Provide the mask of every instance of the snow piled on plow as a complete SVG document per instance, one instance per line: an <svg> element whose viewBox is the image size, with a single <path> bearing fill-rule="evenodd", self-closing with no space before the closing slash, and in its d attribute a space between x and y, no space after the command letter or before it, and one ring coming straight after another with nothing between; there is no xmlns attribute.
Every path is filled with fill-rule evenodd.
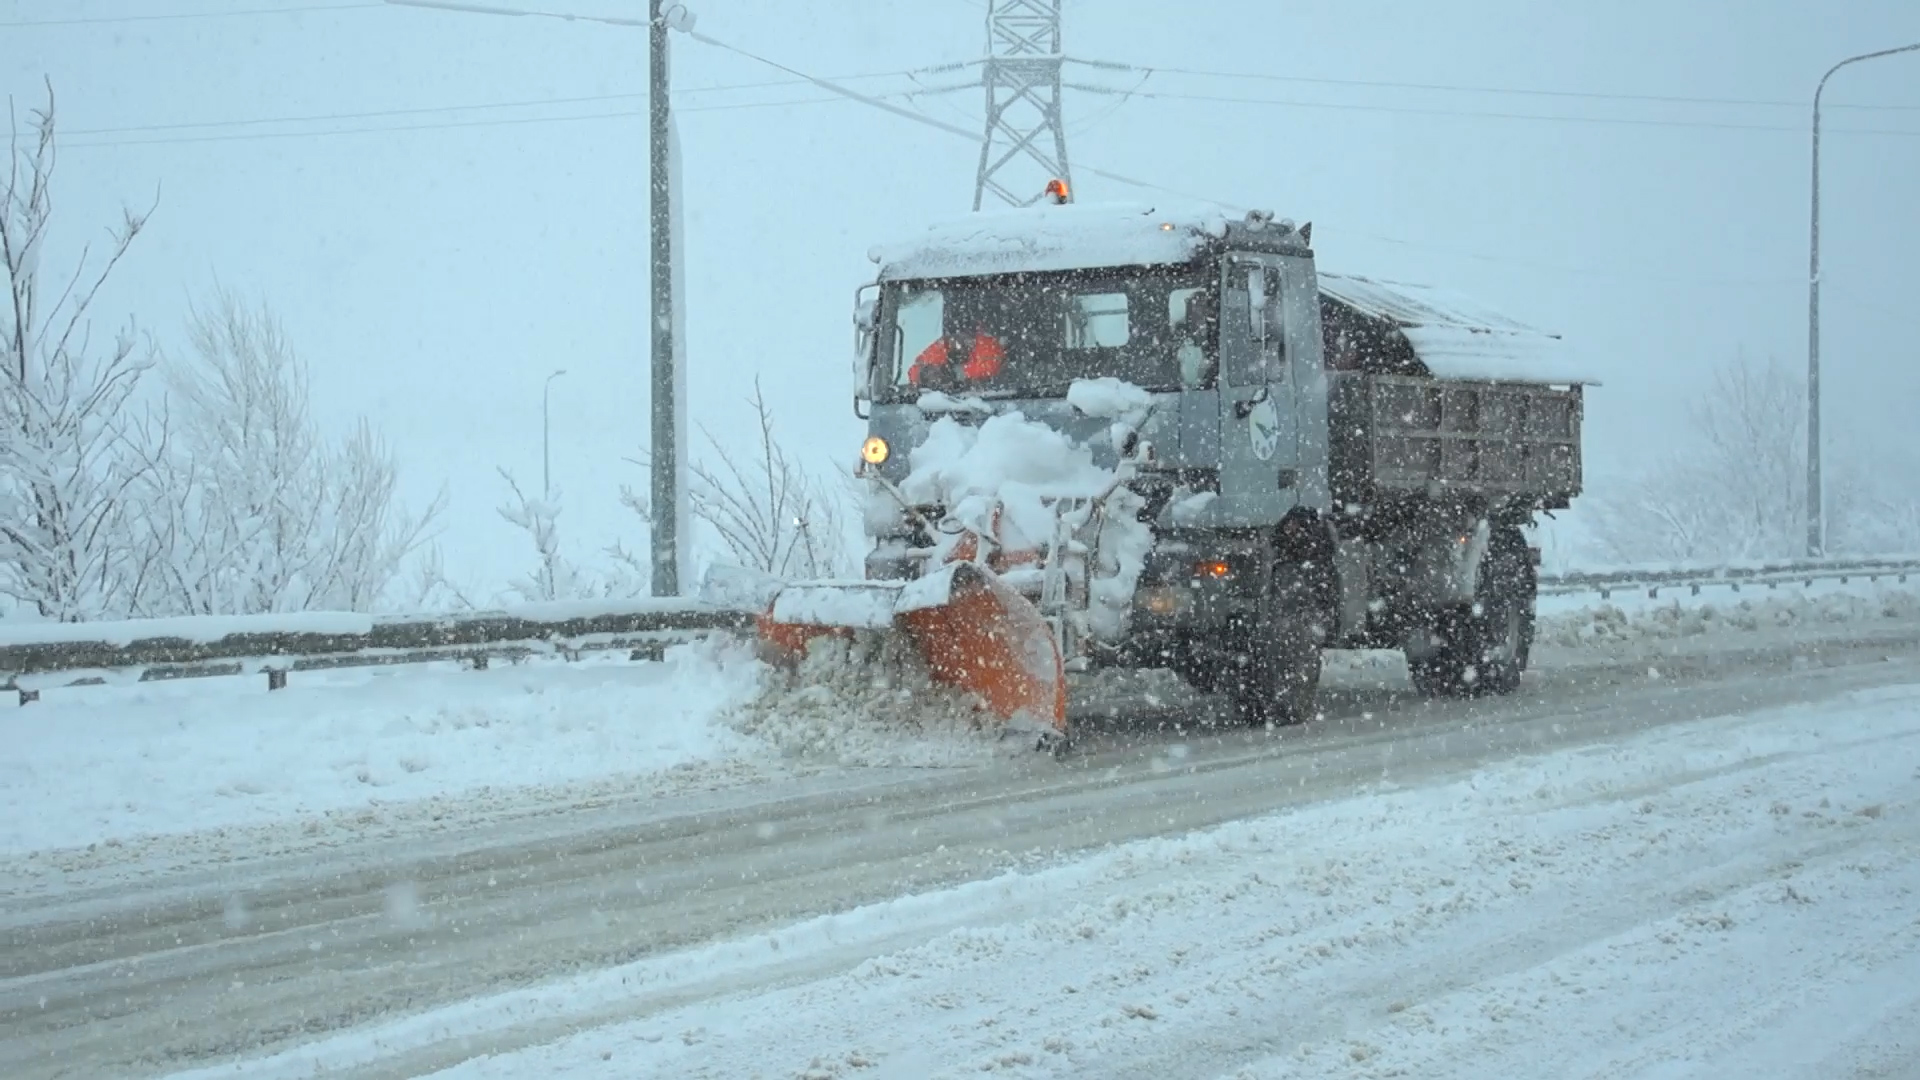
<svg viewBox="0 0 1920 1080"><path fill-rule="evenodd" d="M840 766L952 768L982 764L1011 748L1030 749L1025 738L1000 738L1000 723L982 710L973 695L934 682L926 665L905 634L859 632L850 637L824 636L809 642L808 652L791 671L771 671L765 676L759 693L719 716L721 723L787 757Z"/></svg>
<svg viewBox="0 0 1920 1080"><path fill-rule="evenodd" d="M986 537L994 535L992 515L996 501L1002 508L1000 536L1011 550L1038 548L1050 541L1056 516L1046 502L1047 498L1097 497L1113 482L1113 472L1095 466L1090 449L1075 445L1065 434L1014 411L991 417L978 427L961 424L947 416L933 422L923 443L912 450L913 469L902 485L902 492L915 503L944 505L953 521Z"/></svg>
<svg viewBox="0 0 1920 1080"><path fill-rule="evenodd" d="M1135 516L1144 501L1123 485L1116 486L1117 471L1095 465L1092 450L1051 427L1013 411L993 416L975 427L945 416L933 422L923 443L912 450L913 469L901 486L903 494L916 504L946 506L947 526L935 539L935 564L943 560L966 530L985 537L997 536L1009 551L1044 550L1055 534L1057 500L1100 500L1104 514L1090 543L1095 553L1088 628L1098 637L1112 641L1123 635L1138 579L1153 543L1151 526ZM1130 414L1116 419L1116 428L1131 418L1145 392L1114 379L1076 383L1089 415ZM996 533L994 513L997 506L1000 516Z"/></svg>

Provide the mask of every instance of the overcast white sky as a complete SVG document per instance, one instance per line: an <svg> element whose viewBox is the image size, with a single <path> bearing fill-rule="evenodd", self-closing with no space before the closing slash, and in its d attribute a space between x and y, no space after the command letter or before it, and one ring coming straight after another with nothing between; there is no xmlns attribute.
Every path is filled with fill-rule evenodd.
<svg viewBox="0 0 1920 1080"><path fill-rule="evenodd" d="M160 207L99 308L179 343L188 304L223 282L271 302L314 369L316 406L331 430L368 414L394 443L416 501L446 485L453 500L442 545L451 568L486 594L532 559L498 514L500 465L538 487L541 381L555 367L553 457L572 548L645 538L616 502L618 484L645 480L624 460L647 441L645 33L610 26L396 8L351 0L0 0L0 86L21 110L53 79L66 138L58 190L60 267L128 202ZM1920 40L1920 5L1908 0L1238 0L1187 3L1068 0L1066 51L1156 72L1076 68L1076 80L1142 92L1128 99L1071 91L1066 104L1074 160L1191 193L1311 221L1327 268L1445 285L1579 342L1610 376L1591 398L1588 455L1596 485L1669 454L1683 399L1738 348L1805 364L1809 97L1822 70L1846 55ZM743 58L678 37L674 73L685 158L691 412L720 433L735 431L752 378L762 378L786 436L821 460L850 461L861 431L850 411L850 305L871 245L970 205L972 144L821 92ZM1920 276L1920 54L1849 68L1828 89L1824 343L1831 429L1912 444L1920 360L1909 321ZM896 74L983 54L985 0L694 0L701 32L796 67L885 95L965 80L970 72ZM915 98L931 116L977 126L980 92ZM512 0L516 5L632 17L644 0ZM1155 194L1080 175L1080 200L1153 200Z"/></svg>

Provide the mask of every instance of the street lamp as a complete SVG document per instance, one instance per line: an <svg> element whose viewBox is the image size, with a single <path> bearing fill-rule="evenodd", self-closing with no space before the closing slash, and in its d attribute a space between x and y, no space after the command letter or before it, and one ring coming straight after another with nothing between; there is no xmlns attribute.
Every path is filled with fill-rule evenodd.
<svg viewBox="0 0 1920 1080"><path fill-rule="evenodd" d="M551 484L550 479L550 391L553 380L567 373L564 369L557 369L547 377L543 386L543 433L542 437L543 451L543 501L550 501Z"/></svg>
<svg viewBox="0 0 1920 1080"><path fill-rule="evenodd" d="M684 367L679 350L680 310L677 304L679 257L675 240L679 218L675 201L678 166L671 112L667 46L669 31L692 33L696 18L684 3L650 0L650 16L645 20L528 10L454 0L385 0L394 5L507 16L542 17L649 29L650 199L649 203L651 340L651 544L652 590L655 596L678 596L686 528L684 470Z"/></svg>
<svg viewBox="0 0 1920 1080"><path fill-rule="evenodd" d="M1825 551L1825 530L1821 464L1819 320L1820 288L1820 165L1821 101L1827 81L1842 68L1868 60L1920 50L1920 42L1849 57L1832 66L1819 81L1813 103L1812 132L1812 169L1810 242L1807 455L1806 504L1808 557L1820 557Z"/></svg>

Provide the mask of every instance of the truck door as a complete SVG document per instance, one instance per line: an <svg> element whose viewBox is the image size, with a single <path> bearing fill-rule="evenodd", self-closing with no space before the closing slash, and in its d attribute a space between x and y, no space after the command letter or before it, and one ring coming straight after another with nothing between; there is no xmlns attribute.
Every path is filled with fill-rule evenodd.
<svg viewBox="0 0 1920 1080"><path fill-rule="evenodd" d="M1233 255L1225 262L1220 324L1221 359L1220 524L1272 525L1295 503L1299 477L1299 421L1289 371L1290 354L1299 347L1286 333L1286 261L1276 256Z"/></svg>
<svg viewBox="0 0 1920 1080"><path fill-rule="evenodd" d="M1281 318L1286 353L1284 361L1295 418L1294 430L1296 479L1289 502L1323 511L1330 509L1328 379L1325 362L1317 276L1312 258L1290 255L1280 260L1282 273Z"/></svg>

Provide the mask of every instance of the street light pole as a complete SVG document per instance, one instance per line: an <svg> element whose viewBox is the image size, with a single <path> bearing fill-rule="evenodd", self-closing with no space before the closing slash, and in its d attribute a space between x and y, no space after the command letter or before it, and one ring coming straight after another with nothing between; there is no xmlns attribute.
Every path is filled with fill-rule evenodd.
<svg viewBox="0 0 1920 1080"><path fill-rule="evenodd" d="M542 410L543 422L542 446L543 452L543 501L549 501L551 488L550 475L550 391L553 380L565 374L565 369L557 369L547 377L543 386L543 406Z"/></svg>
<svg viewBox="0 0 1920 1080"><path fill-rule="evenodd" d="M1827 81L1842 68L1867 60L1920 50L1920 42L1849 57L1832 66L1819 81L1813 101L1812 130L1812 171L1810 228L1809 315L1806 511L1808 557L1821 557L1825 552L1825 531L1821 447L1820 359L1820 193L1821 101Z"/></svg>

